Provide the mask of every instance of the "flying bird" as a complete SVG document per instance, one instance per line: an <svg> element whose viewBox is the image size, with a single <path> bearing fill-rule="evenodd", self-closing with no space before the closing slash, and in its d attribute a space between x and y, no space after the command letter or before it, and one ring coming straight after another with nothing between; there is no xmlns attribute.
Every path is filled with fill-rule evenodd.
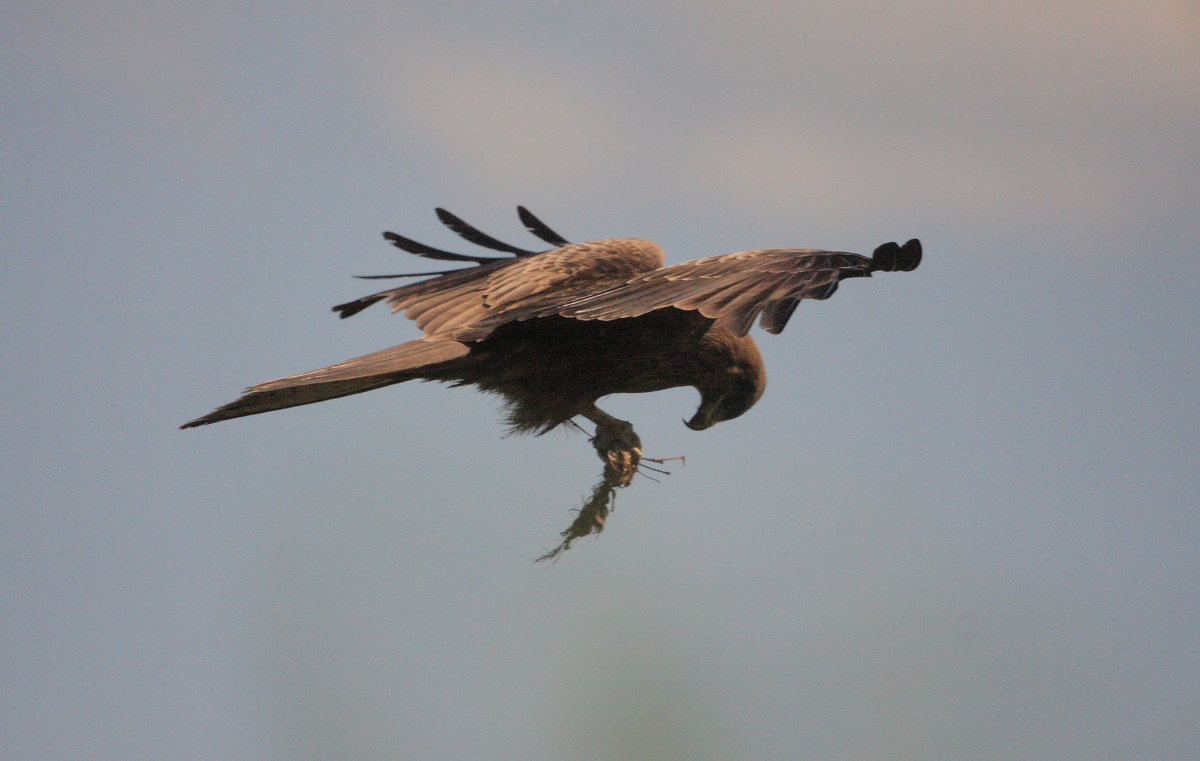
<svg viewBox="0 0 1200 761"><path fill-rule="evenodd" d="M553 248L538 251L523 249L495 239L440 208L438 219L468 242L514 256L482 256L445 251L390 232L383 236L401 250L430 259L475 264L459 269L366 277L403 278L427 275L426 279L375 293L332 307L344 319L380 301L415 321L424 337L319 369L253 385L240 398L180 427L185 428L351 395L411 380L432 380L472 386L503 397L509 422L515 431L541 433L583 416L597 426L594 443L601 455L632 451L640 458L640 444L630 424L601 411L596 402L609 394L650 392L690 385L700 392L700 406L684 424L697 431L743 415L761 398L767 381L763 361L749 332L756 318L768 333L779 334L802 299L827 300L845 279L870 276L877 271L908 271L918 267L922 252L919 240L879 245L872 256L810 249L763 249L710 257L664 267L662 248L648 240L627 237L571 244L522 206L517 214L528 230Z"/></svg>

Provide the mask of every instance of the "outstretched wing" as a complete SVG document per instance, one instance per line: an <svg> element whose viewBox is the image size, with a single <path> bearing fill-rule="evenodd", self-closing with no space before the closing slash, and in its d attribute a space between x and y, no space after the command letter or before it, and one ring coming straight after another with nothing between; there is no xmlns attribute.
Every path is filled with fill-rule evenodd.
<svg viewBox="0 0 1200 761"><path fill-rule="evenodd" d="M513 321L556 315L584 320L612 320L635 317L668 307L698 311L736 334L745 335L760 314L762 327L773 334L781 332L801 299L828 299L845 278L870 276L873 271L912 271L921 260L921 244L914 239L901 246L891 242L878 247L871 259L854 253L775 249L750 251L695 260L640 274L621 283L591 288L573 293L551 295L511 308L501 315L491 316L452 334L457 340L478 340L502 324Z"/></svg>
<svg viewBox="0 0 1200 761"><path fill-rule="evenodd" d="M662 266L662 250L654 243L638 239L616 239L570 244L523 207L517 207L520 218L530 231L547 242L562 244L556 248L541 252L530 251L506 244L482 232L441 208L437 210L440 221L469 241L487 248L515 253L516 258L463 255L437 249L389 232L384 237L407 252L434 259L475 262L479 265L456 270L372 277L403 277L434 275L430 279L393 289L382 291L333 307L344 319L379 301L388 301L393 311L403 311L428 336L444 336L500 314L513 307L550 292L566 296L585 288L619 283Z"/></svg>

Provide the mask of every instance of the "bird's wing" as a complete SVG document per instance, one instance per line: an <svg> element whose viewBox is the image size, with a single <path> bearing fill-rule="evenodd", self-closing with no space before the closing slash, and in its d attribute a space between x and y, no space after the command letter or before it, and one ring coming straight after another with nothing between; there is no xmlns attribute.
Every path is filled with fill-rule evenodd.
<svg viewBox="0 0 1200 761"><path fill-rule="evenodd" d="M540 252L518 248L489 236L442 208L435 211L444 224L472 244L517 255L513 258L459 254L432 247L390 232L384 234L385 239L408 253L440 260L475 262L478 266L434 272L371 276L367 279L427 276L433 277L406 286L385 290L332 307L344 319L380 301L387 301L394 311L402 311L429 336L442 336L498 315L514 306L548 293L573 293L582 288L622 283L636 275L662 267L662 250L654 243L637 239L611 239L573 245L522 206L517 208L519 217L530 233L558 247Z"/></svg>
<svg viewBox="0 0 1200 761"><path fill-rule="evenodd" d="M447 288L417 289L413 292L396 292L387 297L393 311L402 311L428 335L453 335L455 331L498 316L523 303L550 293L565 295L582 289L623 282L641 273L657 269L662 264L662 252L654 243L636 239L611 239L568 245L526 258L520 258L479 278Z"/></svg>
<svg viewBox="0 0 1200 761"><path fill-rule="evenodd" d="M750 251L695 260L639 274L621 283L596 286L572 293L550 294L487 317L452 334L458 340L478 340L502 324L514 321L555 315L583 320L612 320L636 317L666 307L698 311L736 334L745 335L760 314L762 327L773 334L781 332L801 299L828 299L844 278L870 276L873 271L913 270L921 260L921 244L914 239L901 246L891 242L878 247L871 258L851 253L810 250L773 249Z"/></svg>
<svg viewBox="0 0 1200 761"><path fill-rule="evenodd" d="M611 239L575 244L568 244L544 252L521 254L514 258L483 259L478 266L432 274L437 276L413 284L383 291L333 307L343 317L348 317L376 302L386 300L394 311L401 311L429 336L442 336L497 315L514 306L552 291L559 294L573 293L582 288L625 282L639 274L662 267L662 251L655 243L638 239ZM464 223L453 228L481 244L493 240L476 231L467 234ZM556 238L557 234L542 224L535 232L547 238ZM437 259L449 254L435 249ZM522 215L522 219L538 221L531 215Z"/></svg>

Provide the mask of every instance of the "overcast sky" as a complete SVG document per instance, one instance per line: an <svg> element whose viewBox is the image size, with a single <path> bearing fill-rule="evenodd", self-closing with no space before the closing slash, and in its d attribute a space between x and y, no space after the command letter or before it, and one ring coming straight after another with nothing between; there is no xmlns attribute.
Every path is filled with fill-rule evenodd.
<svg viewBox="0 0 1200 761"><path fill-rule="evenodd" d="M1200 396L1197 392L1200 327L1200 12L1194 2L662 2L8 3L0 5L3 381L0 511L0 759L889 759L1188 759L1200 745ZM690 388L606 401L605 409L635 422L650 455L688 457L658 484L641 478L621 494L606 531L549 567L529 562L553 545L601 469L580 433L505 438L496 401L471 390L414 384L187 432L175 426L235 397L244 385L317 367L416 337L413 325L380 309L340 322L328 309L372 288L349 276L421 268L380 239L383 229L464 251L431 211L442 205L501 239L533 246L513 210L524 203L571 241L634 235L660 242L669 262L763 247L818 247L867 253L881 242L920 237L927 253L919 270L848 282L831 301L804 303L783 336L758 335L771 381L751 413L699 434L683 428L698 399Z"/></svg>

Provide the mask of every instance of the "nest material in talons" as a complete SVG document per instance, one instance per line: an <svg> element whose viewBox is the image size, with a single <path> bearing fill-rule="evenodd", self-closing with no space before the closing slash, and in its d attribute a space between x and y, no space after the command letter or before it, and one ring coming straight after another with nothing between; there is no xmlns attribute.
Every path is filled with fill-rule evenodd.
<svg viewBox="0 0 1200 761"><path fill-rule="evenodd" d="M662 464L667 461L680 460L686 463L683 457L676 457L659 459L643 457L640 440L630 423L613 418L611 423L599 425L591 441L604 465L604 469L600 481L593 486L590 496L578 511L571 525L560 534L562 538L558 546L538 558L536 562L556 559L561 553L567 550L576 539L603 532L607 517L614 507L617 489L627 487L641 468L647 468L658 473L670 475L667 471L645 465L645 461ZM643 472L646 477L655 479Z"/></svg>
<svg viewBox="0 0 1200 761"><path fill-rule="evenodd" d="M552 560L569 548L574 540L585 536L602 533L608 515L613 509L617 489L628 486L637 471L642 458L641 447L632 447L628 449L608 448L602 450L598 438L593 441L605 466L601 479L593 488L590 496L580 509L571 525L561 533L562 540L557 547L537 559L539 561ZM629 433L633 433L630 426Z"/></svg>

